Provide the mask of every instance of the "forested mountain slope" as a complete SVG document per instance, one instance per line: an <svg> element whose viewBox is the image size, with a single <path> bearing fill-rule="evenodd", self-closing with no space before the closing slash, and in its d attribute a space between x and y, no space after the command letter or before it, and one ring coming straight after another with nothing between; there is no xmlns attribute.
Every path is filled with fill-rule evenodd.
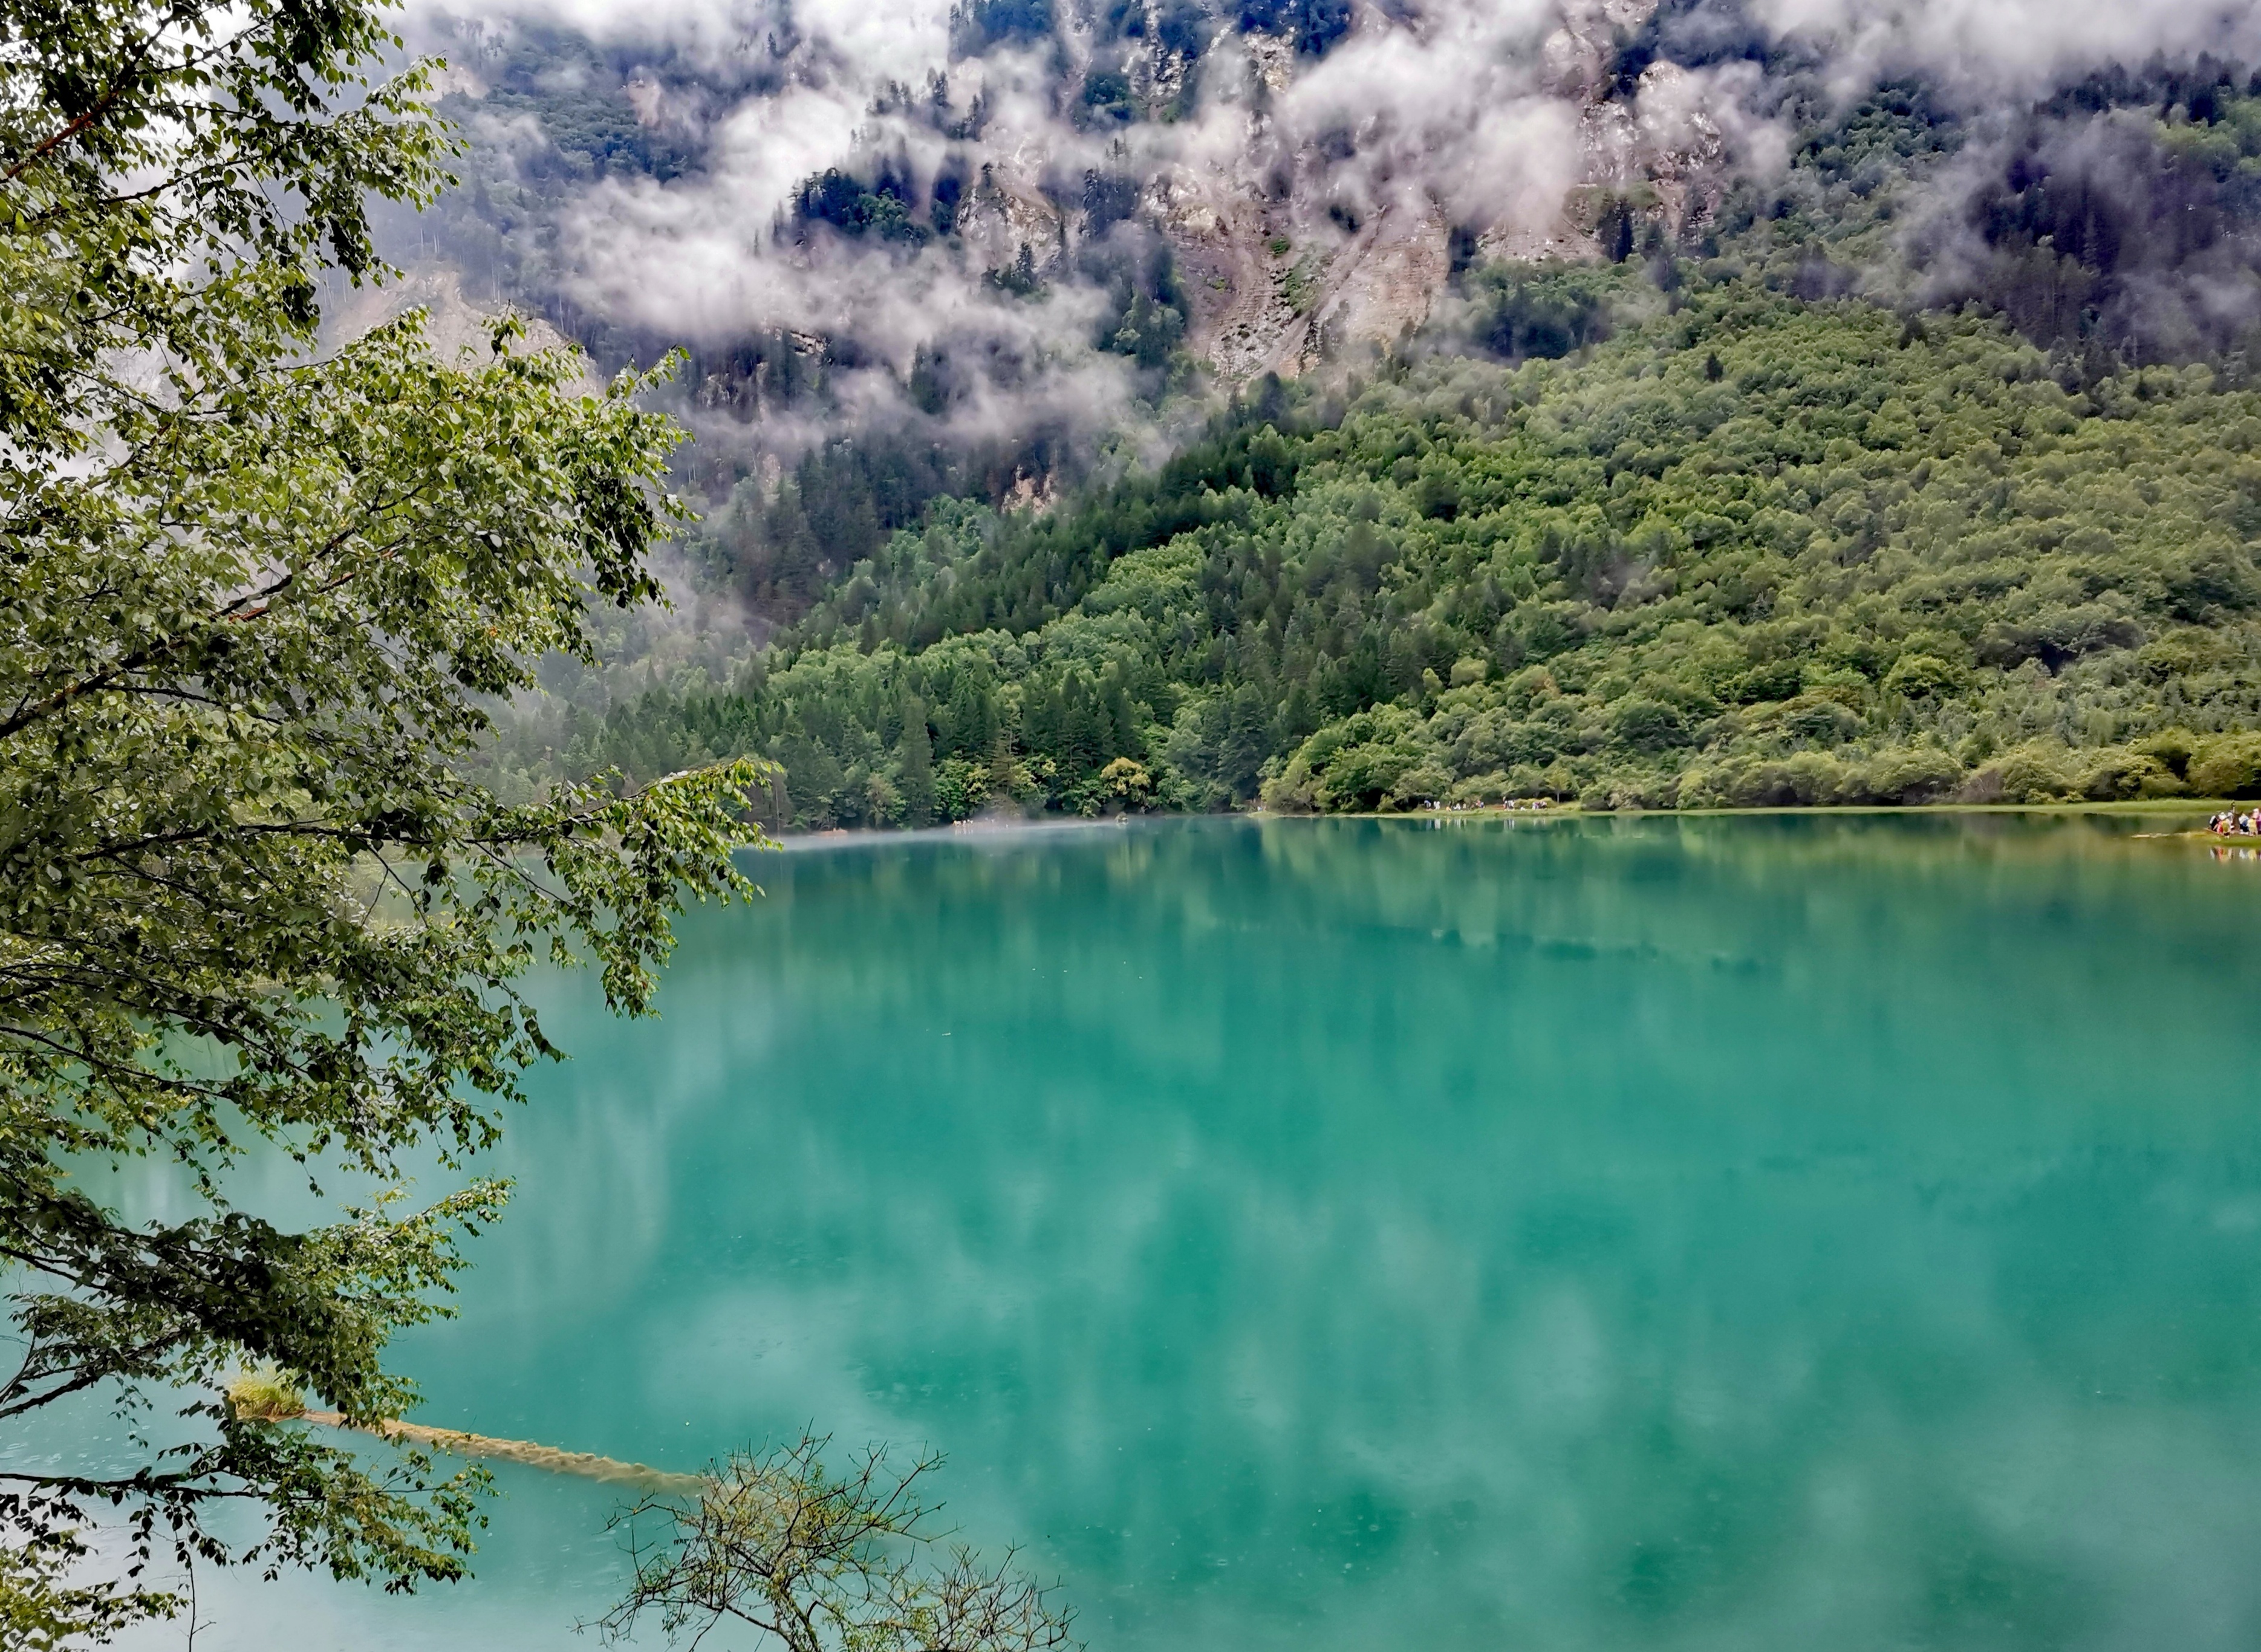
<svg viewBox="0 0 2261 1652"><path fill-rule="evenodd" d="M942 507L923 533L900 532L732 686L660 689L598 720L569 712L522 724L494 754L511 785L610 762L641 778L723 754L761 753L785 765L774 816L791 827L926 823L998 806L1091 812L1120 806L1363 809L1537 794L1647 807L2244 793L2260 789L2261 659L2261 395L2206 365L2098 371L2036 348L1999 322L1789 297L1750 279L1698 274L1675 304L1572 362L1399 363L1334 406L1267 387L1165 470L1038 518Z"/></svg>
<svg viewBox="0 0 2261 1652"><path fill-rule="evenodd" d="M2261 298L2261 12L2222 0L2135 0L2111 7L1916 0L1882 8L1836 0L1418 0L897 1L852 6L753 0L719 14L699 0L579 9L484 0L421 13L418 40L449 60L441 108L469 141L463 186L395 225L398 257L448 264L466 300L540 314L588 348L602 370L686 352L669 408L698 435L678 459L729 585L758 622L793 619L937 497L1044 499L1178 441L1215 394L1279 375L1327 377L1425 330L1432 345L1483 356L1559 355L1589 340L1501 312L1490 274L1559 257L1670 283L1676 262L1724 260L1803 298L1859 296L1902 310L1979 305L2040 345L2112 363L2216 361L2250 350Z"/></svg>

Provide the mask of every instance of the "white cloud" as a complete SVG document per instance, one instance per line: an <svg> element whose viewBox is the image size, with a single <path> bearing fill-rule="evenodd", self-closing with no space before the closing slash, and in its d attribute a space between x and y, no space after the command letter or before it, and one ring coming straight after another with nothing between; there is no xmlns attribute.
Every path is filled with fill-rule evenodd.
<svg viewBox="0 0 2261 1652"><path fill-rule="evenodd" d="M2114 61L2138 64L2157 52L2180 57L2205 50L2261 54L2261 8L2243 0L1750 0L1751 13L1779 35L1794 34L1835 47L1835 78L1847 89L1894 68L1913 67L1932 70L1971 91L1996 89L2025 94L2054 79Z"/></svg>
<svg viewBox="0 0 2261 1652"><path fill-rule="evenodd" d="M1767 106L1758 64L1741 62L1645 77L1638 105L1593 110L1611 33L1646 18L1654 0L1427 0L1398 19L1361 4L1358 27L1320 60L1302 59L1276 94L1260 88L1254 43L1224 29L1203 65L1200 98L1181 121L1086 131L1063 113L1059 54L1050 42L951 63L947 0L492 0L489 21L538 18L628 48L707 77L698 85L641 92L642 116L701 126L704 166L671 182L611 177L587 187L564 214L562 283L585 309L657 335L714 343L779 326L854 340L869 359L901 373L920 345L956 337L973 354L1026 365L1017 386L977 392L974 415L1008 421L1012 401L1116 409L1126 394L1122 364L1090 348L1102 295L1062 282L1046 303L1008 303L983 282L980 263L1026 236L1027 213L973 252L932 247L912 257L898 245L818 234L781 246L772 230L802 179L875 152L902 153L927 176L951 146L931 128L901 114L874 115L872 100L892 82L922 91L930 72L947 69L957 109L986 94L989 125L974 149L1040 218L1039 188L1072 197L1086 169L1184 172L1224 218L1251 224L1285 183L1326 234L1322 202L1440 211L1452 223L1552 233L1566 194L1580 182L1677 154L1683 170L1722 164L1769 174L1785 162L1785 134L1748 111ZM2099 63L2228 47L2261 57L2261 4L2231 0L1743 0L1742 13L1770 33L1821 46L1847 92L1899 68L1927 68L1970 94L2015 96ZM846 400L893 395L887 374L842 378ZM772 39L798 46L748 70ZM1275 81L1287 48L1275 42L1268 55Z"/></svg>

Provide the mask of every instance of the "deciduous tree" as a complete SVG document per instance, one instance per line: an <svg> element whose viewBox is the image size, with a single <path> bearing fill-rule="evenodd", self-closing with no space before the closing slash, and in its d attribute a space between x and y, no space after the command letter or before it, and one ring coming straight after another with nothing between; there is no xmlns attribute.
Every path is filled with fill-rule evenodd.
<svg viewBox="0 0 2261 1652"><path fill-rule="evenodd" d="M12 1644L46 1645L169 1607L147 1569L113 1587L72 1575L90 1502L107 1502L140 1553L312 1565L401 1588L462 1573L476 1521L475 1476L441 1477L414 1456L368 1463L307 1433L230 1413L215 1385L237 1366L271 1361L358 1422L399 1413L414 1395L381 1361L389 1334L437 1311L463 1235L495 1216L505 1189L477 1178L422 1210L406 1197L406 1155L456 1165L490 1144L529 1063L555 1052L519 982L539 958L593 959L616 1009L645 1011L679 898L743 889L729 856L755 765L735 763L628 789L603 776L510 808L463 776L494 706L550 650L590 657L589 606L655 599L646 552L680 514L662 486L675 427L639 406L636 376L585 395L575 360L518 348L506 322L477 359L434 360L413 315L334 349L318 348L323 283L381 279L363 204L427 201L442 183L449 137L427 111L428 69L380 74L400 47L372 0L9 0L0 5L0 1255L11 1287L15 1356L0 1373L0 1431L60 1403L189 1395L188 1443L97 1471L60 1474L0 1455L0 1619ZM303 1231L238 1201L223 1173L250 1149L356 1172L377 1194L330 1224ZM83 1169L143 1155L169 1159L197 1210L183 1219L136 1221L86 1187ZM204 1522L224 1502L263 1510L262 1535L229 1550Z"/></svg>

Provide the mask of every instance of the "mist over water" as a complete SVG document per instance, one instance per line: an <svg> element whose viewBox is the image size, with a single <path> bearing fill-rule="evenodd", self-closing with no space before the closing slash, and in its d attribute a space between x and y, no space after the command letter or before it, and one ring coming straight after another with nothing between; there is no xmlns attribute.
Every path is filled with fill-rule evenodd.
<svg viewBox="0 0 2261 1652"><path fill-rule="evenodd" d="M1094 1648L1181 1652L1493 1648L2249 1647L2261 1630L2261 1112L2255 1089L2261 869L2128 838L2125 822L1832 818L1525 822L1224 822L858 842L761 859L762 903L689 921L654 1024L608 1022L584 980L547 987L547 1024L576 1059L542 1075L500 1159L520 1189L508 1220L478 1242L459 1321L404 1340L400 1362L427 1385L424 1420L675 1468L802 1426L948 1452L943 1490L969 1540L1060 1576ZM315 1582L207 1578L204 1647L557 1647L619 1587L606 1490L511 1469L477 1583L409 1603Z"/></svg>

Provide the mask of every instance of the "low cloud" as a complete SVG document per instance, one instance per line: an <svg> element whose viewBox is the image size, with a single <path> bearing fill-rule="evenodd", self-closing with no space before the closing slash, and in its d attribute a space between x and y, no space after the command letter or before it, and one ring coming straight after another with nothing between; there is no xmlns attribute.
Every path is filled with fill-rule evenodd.
<svg viewBox="0 0 2261 1652"><path fill-rule="evenodd" d="M1363 0L1317 54L1286 32L1243 36L1232 7L1186 31L1167 0L1134 6L1120 33L1064 0L1048 33L1042 0L1001 0L1014 17L978 55L955 57L969 15L931 0L496 0L479 13L489 45L518 31L570 29L602 47L594 61L559 68L633 107L635 122L693 158L664 176L600 166L552 202L554 237L543 277L563 304L636 337L727 351L734 341L782 329L829 352L822 406L768 407L750 439L772 449L852 422L912 419L906 384L919 362L947 357L951 427L1002 435L1034 419L1095 429L1128 416L1144 382L1126 360L1098 348L1141 242L1095 203L1113 189L1151 211L1166 198L1180 248L1207 237L1211 286L1281 278L1261 249L1291 231L1294 248L1347 248L1377 214L1492 234L1485 245L1527 253L1576 247L1564 208L1578 187L1654 186L1673 214L1700 214L1726 176L1771 177L1788 162L1790 77L1847 100L1891 75L1920 74L1969 105L2025 98L2101 65L2216 50L2261 60L2261 7L2241 0ZM948 236L855 234L793 219L797 189L834 167L868 183L889 167L903 175L921 226L938 178L980 197ZM2244 290L2226 273L2188 288L2193 314L2243 314ZM532 116L517 112L495 150L529 178L539 166ZM461 51L463 25L431 8L415 12L419 43ZM1952 211L1933 211L1942 271L1983 255L1949 245ZM1137 117L1112 115L1099 91L1119 80ZM1256 325L1281 325L1284 300L1243 305ZM1016 258L1044 285L1040 296L1012 289ZM1179 303L1218 312L1206 288Z"/></svg>
<svg viewBox="0 0 2261 1652"><path fill-rule="evenodd" d="M2250 57L2261 53L2261 12L2248 0L1748 0L1748 14L1778 39L1804 39L1826 51L1832 83L1848 96L1884 75L1920 69L1970 96L2038 94L2056 81L2114 62L2138 64L2156 54L2184 58L2207 50Z"/></svg>

